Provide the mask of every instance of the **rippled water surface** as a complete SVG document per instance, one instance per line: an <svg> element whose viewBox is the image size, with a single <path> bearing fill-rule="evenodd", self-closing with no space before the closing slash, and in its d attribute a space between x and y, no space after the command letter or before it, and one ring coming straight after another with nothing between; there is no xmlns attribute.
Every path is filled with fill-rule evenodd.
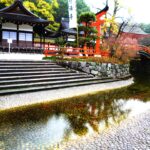
<svg viewBox="0 0 150 150"><path fill-rule="evenodd" d="M97 94L91 94L80 97L73 98L60 101L36 105L31 107L23 108L18 108L17 110L13 110L5 112L0 112L0 150L39 150L49 150L61 142L76 138L79 136L91 135L95 132L100 132L104 130L114 124L119 123L123 120L127 118L138 114L144 112L150 108L150 85L148 82L146 83L137 82L129 87L117 90L95 93Z"/></svg>

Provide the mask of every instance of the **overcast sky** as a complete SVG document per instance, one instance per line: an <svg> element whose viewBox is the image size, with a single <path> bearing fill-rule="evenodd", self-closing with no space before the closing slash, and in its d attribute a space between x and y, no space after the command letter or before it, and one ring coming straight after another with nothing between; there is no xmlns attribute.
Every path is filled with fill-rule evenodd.
<svg viewBox="0 0 150 150"><path fill-rule="evenodd" d="M146 23L150 23L150 0L120 0L122 1L121 4L124 7L120 13L121 17L124 16L124 17L128 16L128 13L130 13L130 17L131 15L133 19L134 17L134 21L139 23L143 22ZM96 8L100 8L102 9L105 5L106 0L85 0L85 1L90 7L92 11L96 12ZM110 11L113 6L112 1L114 0L109 0L109 3Z"/></svg>

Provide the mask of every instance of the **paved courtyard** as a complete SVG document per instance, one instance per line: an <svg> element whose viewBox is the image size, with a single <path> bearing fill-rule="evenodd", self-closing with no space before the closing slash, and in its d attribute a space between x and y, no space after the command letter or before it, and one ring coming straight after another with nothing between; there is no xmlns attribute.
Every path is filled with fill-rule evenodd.
<svg viewBox="0 0 150 150"><path fill-rule="evenodd" d="M142 114L126 120L121 123L120 125L116 125L109 129L92 137L87 137L82 139L82 138L71 142L60 147L61 150L63 149L64 150L150 150L150 110Z"/></svg>
<svg viewBox="0 0 150 150"><path fill-rule="evenodd" d="M45 56L42 54L32 54L26 53L28 54L16 53L0 53L0 60L33 60L31 61L43 60L41 59Z"/></svg>

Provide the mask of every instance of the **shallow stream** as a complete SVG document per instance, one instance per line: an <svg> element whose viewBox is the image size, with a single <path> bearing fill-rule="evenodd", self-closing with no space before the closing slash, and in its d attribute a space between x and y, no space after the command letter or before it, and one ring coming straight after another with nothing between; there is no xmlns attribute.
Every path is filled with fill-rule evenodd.
<svg viewBox="0 0 150 150"><path fill-rule="evenodd" d="M135 81L135 84L125 88L103 92L99 92L94 94L90 94L79 97L80 96L70 99L66 99L55 102L46 103L35 105L28 107L22 107L12 110L4 111L0 112L0 150L48 150L52 149L62 142L67 141L78 138L80 136L87 136L91 135L96 132L100 132L99 133L115 124L119 123L123 120L141 113L145 112L146 110L150 110L150 82Z"/></svg>

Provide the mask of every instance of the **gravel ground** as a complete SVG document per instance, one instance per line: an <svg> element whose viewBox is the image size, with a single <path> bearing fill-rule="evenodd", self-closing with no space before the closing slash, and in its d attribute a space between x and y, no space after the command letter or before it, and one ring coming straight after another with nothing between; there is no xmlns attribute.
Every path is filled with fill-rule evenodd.
<svg viewBox="0 0 150 150"><path fill-rule="evenodd" d="M137 116L135 116L126 120L125 120L119 125L115 125L112 127L103 132L98 134L91 137L82 138L62 145L60 147L61 150L150 150L150 110L146 112Z"/></svg>
<svg viewBox="0 0 150 150"><path fill-rule="evenodd" d="M56 100L63 98L69 98L74 96L78 96L84 94L86 94L98 91L102 91L112 89L120 88L126 86L127 86L133 83L133 79L130 79L121 81L106 83L96 84L84 86L75 87L58 89L56 90L51 90L34 92L17 94L10 95L4 96L0 96L0 110L4 110L16 107L28 105L45 102Z"/></svg>

